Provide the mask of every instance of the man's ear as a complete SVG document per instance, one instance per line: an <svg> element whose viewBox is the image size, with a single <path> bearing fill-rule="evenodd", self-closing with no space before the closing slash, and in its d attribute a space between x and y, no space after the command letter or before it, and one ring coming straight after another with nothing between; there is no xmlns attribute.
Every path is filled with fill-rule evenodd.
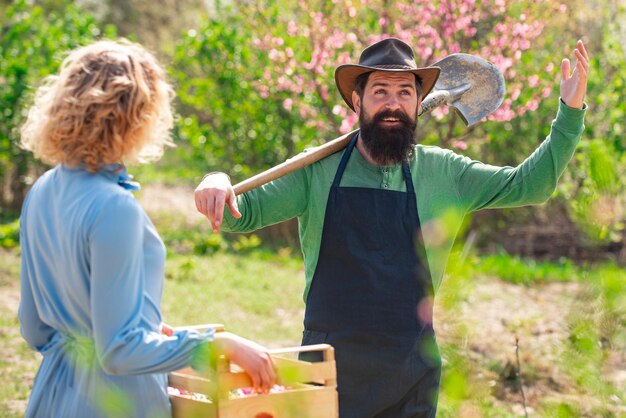
<svg viewBox="0 0 626 418"><path fill-rule="evenodd" d="M360 114L361 103L360 102L360 96L355 92L357 91L353 91L352 94L352 102L354 109L354 111L358 114Z"/></svg>
<svg viewBox="0 0 626 418"><path fill-rule="evenodd" d="M422 100L422 96L419 96L417 100L417 111L418 115L421 114Z"/></svg>

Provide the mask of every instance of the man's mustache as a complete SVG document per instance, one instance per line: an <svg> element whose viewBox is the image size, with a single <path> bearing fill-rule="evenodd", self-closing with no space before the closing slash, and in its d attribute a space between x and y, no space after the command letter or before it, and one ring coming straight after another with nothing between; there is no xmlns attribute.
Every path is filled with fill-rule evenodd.
<svg viewBox="0 0 626 418"><path fill-rule="evenodd" d="M388 110L384 110L373 116L373 122L377 124L381 123L385 118L393 118L397 119L406 126L411 126L412 121L406 113L400 110L394 111Z"/></svg>

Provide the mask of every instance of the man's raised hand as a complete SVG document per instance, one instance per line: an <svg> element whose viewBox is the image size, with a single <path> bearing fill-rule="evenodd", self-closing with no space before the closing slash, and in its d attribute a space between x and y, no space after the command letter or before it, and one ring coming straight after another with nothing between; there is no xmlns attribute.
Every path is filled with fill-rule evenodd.
<svg viewBox="0 0 626 418"><path fill-rule="evenodd" d="M565 58L562 60L561 67L562 78L560 86L560 94L561 98L566 105L573 108L581 109L583 105L587 87L587 78L589 66L589 60L587 52L581 40L579 40L574 51L575 61L574 71L570 73L571 67L569 59Z"/></svg>

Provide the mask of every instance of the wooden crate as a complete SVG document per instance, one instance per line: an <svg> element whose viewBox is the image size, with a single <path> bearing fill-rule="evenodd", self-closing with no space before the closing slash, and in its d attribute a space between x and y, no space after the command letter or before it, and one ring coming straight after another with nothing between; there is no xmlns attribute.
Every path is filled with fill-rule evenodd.
<svg viewBox="0 0 626 418"><path fill-rule="evenodd" d="M211 378L201 375L189 368L169 373L169 387L201 395L194 399L188 395L170 394L173 418L338 418L338 397L336 389L336 369L333 348L327 344L269 350L282 384L286 390L267 394L256 394L234 398L229 396L233 390L252 387L250 378L238 366L223 359L210 374ZM324 359L320 362L311 363L288 357L304 351L321 351Z"/></svg>

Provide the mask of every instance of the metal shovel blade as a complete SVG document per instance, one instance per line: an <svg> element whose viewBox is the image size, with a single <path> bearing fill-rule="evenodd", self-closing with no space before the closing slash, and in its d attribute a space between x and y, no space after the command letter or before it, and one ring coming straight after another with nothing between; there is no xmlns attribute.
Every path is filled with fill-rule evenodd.
<svg viewBox="0 0 626 418"><path fill-rule="evenodd" d="M425 104L431 96L435 97L439 94L445 94L447 97L445 101L447 105L453 107L466 125L470 126L478 122L495 111L502 103L505 93L505 85L504 78L500 70L491 63L479 57L464 53L450 54L433 65L441 68L440 76L432 93L425 100Z"/></svg>

